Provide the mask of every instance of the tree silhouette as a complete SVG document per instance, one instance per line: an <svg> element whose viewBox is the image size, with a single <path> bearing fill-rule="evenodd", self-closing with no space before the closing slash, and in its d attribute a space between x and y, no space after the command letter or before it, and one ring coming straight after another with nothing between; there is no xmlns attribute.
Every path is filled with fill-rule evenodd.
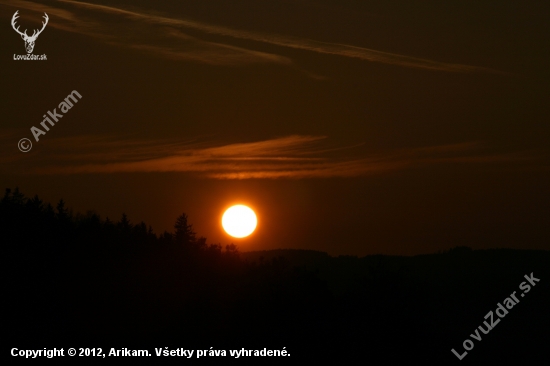
<svg viewBox="0 0 550 366"><path fill-rule="evenodd" d="M188 248L196 244L196 233L192 230L192 225L188 224L188 216L184 213L178 217L176 221L174 226L175 232L175 236L174 238L177 245L181 245Z"/></svg>
<svg viewBox="0 0 550 366"><path fill-rule="evenodd" d="M126 214L124 213L123 212L121 219L117 224L117 227L124 233L128 233L131 229L132 226Z"/></svg>
<svg viewBox="0 0 550 366"><path fill-rule="evenodd" d="M65 207L65 202L61 198L56 207L57 211L57 216L60 220L64 220L68 219L68 212L66 208Z"/></svg>
<svg viewBox="0 0 550 366"><path fill-rule="evenodd" d="M467 356L486 364L507 363L516 354L516 364L548 364L532 358L546 348L550 298L546 279L550 278L549 251L495 250L474 250L459 247L440 254L409 257L374 255L358 258L354 256L331 257L327 253L303 250L277 250L242 254L235 245L208 244L206 238L197 236L184 213L175 220L174 231L157 235L143 222L133 226L125 213L116 223L93 212L72 215L62 199L55 209L35 196L29 200L18 190L6 190L0 201L0 240L4 254L0 258L7 277L6 304L4 328L20 349L42 349L46 343L91 345L103 342L110 347L122 341L124 345L184 344L192 350L222 343L226 349L286 347L293 359L336 358L340 364L354 364L341 359L364 351L373 364L401 364L420 359L426 364L446 364L454 357L449 349L459 346L477 324L472 312L482 316L510 293L527 272L542 280L505 321L508 328L497 328L491 336L498 334L499 353L493 351L490 343L483 343ZM529 329L516 337L514 330Z"/></svg>

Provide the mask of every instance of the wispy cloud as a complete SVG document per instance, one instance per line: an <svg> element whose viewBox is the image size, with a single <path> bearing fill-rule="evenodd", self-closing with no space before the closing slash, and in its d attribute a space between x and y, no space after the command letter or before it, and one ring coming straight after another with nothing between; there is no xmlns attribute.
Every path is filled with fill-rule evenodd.
<svg viewBox="0 0 550 366"><path fill-rule="evenodd" d="M293 37L287 37L271 34L233 29L228 27L218 26L190 20L172 18L155 15L134 12L112 7L68 0L59 0L62 2L118 14L129 16L137 20L145 20L149 22L171 26L177 26L211 34L249 40L286 47L311 51L326 54L331 54L371 61L410 67L422 68L442 71L461 72L468 72L486 70L482 68L473 66L441 62L391 53L365 48L342 44L324 42Z"/></svg>
<svg viewBox="0 0 550 366"><path fill-rule="evenodd" d="M353 156L345 155L350 151L349 146L336 147L329 146L326 137L294 135L260 141L225 144L209 144L192 141L181 142L160 140L156 141L129 140L121 141L98 136L51 139L41 145L42 150L25 154L21 153L4 154L4 163L21 173L34 174L76 174L158 172L180 172L213 179L271 179L282 178L293 179L361 176L436 164L465 164L524 163L533 159L533 155L526 153L513 153L501 154L484 151L482 144L470 143L395 150L358 156L356 151Z"/></svg>
<svg viewBox="0 0 550 366"><path fill-rule="evenodd" d="M320 41L232 28L186 19L179 19L109 6L69 0L58 0L57 5L73 6L73 13L28 1L0 1L2 3L39 11L48 11L60 16L66 24L57 24L58 28L101 38L109 42L151 52L164 57L189 60L213 64L235 64L255 62L265 62L291 64L290 58L284 56L230 45L228 38L244 40L283 47L364 60L407 67L418 68L450 72L495 72L490 69L467 65L430 60L344 44L324 42ZM186 29L206 36L211 35L223 37L227 42L221 43L195 38L180 32ZM97 16L97 12L104 13L117 17L117 22L100 21ZM86 10L76 18L74 9ZM174 38L179 39L180 43L173 43ZM124 24L120 24L121 19L125 20ZM116 29L125 29L118 33Z"/></svg>
<svg viewBox="0 0 550 366"><path fill-rule="evenodd" d="M292 64L291 60L286 57L270 53L253 50L227 44L200 39L183 33L172 25L160 22L147 22L147 15L123 11L111 11L117 9L98 5L66 2L70 4L59 4L64 2L60 1L56 2L57 7L21 0L0 0L0 4L9 5L17 9L23 9L40 12L45 12L51 16L48 26L65 31L81 34L99 39L108 44L140 50L163 58L196 62L214 65L242 65L254 63L265 63ZM115 18L101 17L101 10L111 9L110 14L115 15ZM70 10L59 8L58 5L80 5L80 8Z"/></svg>

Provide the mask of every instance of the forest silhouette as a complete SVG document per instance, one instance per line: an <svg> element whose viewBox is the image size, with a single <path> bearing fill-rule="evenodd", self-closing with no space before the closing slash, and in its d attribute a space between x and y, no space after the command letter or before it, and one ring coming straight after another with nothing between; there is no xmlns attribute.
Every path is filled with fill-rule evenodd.
<svg viewBox="0 0 550 366"><path fill-rule="evenodd" d="M95 212L73 213L61 199L55 207L36 196L28 198L17 189L7 189L0 201L0 232L7 279L5 322L9 341L4 347L32 348L57 347L115 347L140 348L168 347L190 349L286 349L290 355L284 359L256 358L256 363L325 360L337 360L346 364L371 361L387 365L414 361L437 365L459 362L466 364L533 364L549 360L547 348L550 325L550 251L501 249L477 250L459 247L433 254L408 257L380 255L333 257L324 252L285 249L269 251L240 252L235 245L212 244L196 233L185 213L176 218L173 232L156 233L143 222L134 224L124 213L118 221L103 219ZM461 362L451 352L451 348L464 353L462 345L483 321L485 315L512 293L530 273L542 280L480 341L474 341L475 346ZM139 363L135 360L117 360L119 364L126 362ZM210 363L230 361L208 359Z"/></svg>

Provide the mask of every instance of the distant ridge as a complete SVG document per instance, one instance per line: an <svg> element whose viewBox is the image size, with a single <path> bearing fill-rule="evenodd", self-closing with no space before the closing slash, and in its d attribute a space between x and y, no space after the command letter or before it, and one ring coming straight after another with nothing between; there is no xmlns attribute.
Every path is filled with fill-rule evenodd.
<svg viewBox="0 0 550 366"><path fill-rule="evenodd" d="M245 252L241 252L242 258L250 262L270 261L274 258L278 258L282 257L286 259L291 266L306 266L318 264L321 262L326 262L333 258L328 253L316 250L296 249L276 249L272 250L253 251Z"/></svg>

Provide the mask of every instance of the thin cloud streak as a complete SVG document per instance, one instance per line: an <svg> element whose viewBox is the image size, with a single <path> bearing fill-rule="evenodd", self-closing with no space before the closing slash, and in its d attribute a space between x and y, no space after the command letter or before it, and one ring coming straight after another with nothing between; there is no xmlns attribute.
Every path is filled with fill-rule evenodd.
<svg viewBox="0 0 550 366"><path fill-rule="evenodd" d="M47 26L64 31L80 34L99 39L111 45L133 49L145 52L168 59L190 61L213 65L235 66L256 63L272 63L289 65L293 62L286 57L270 53L252 50L236 46L203 40L184 34L173 28L160 23L153 24L149 22L150 26L143 28L145 17L132 17L129 22L123 23L119 19L115 22L106 21L97 17L92 13L76 14L67 10L28 1L20 0L4 1L0 0L0 4L8 5L18 9L23 9L50 14L51 20Z"/></svg>
<svg viewBox="0 0 550 366"><path fill-rule="evenodd" d="M326 54L330 54L395 65L417 68L421 68L441 71L458 72L489 71L493 70L467 65L446 63L425 59L412 57L365 48L342 44L323 42L312 40L246 31L238 30L226 27L212 25L200 22L139 13L118 8L68 0L59 0L63 2L113 13L121 14L156 23L172 26L179 26L211 34L249 40L291 48L311 51Z"/></svg>
<svg viewBox="0 0 550 366"><path fill-rule="evenodd" d="M6 1L0 1L0 5L1 4L9 6L16 8L25 9L38 12L45 12L54 16L57 18L67 21L75 22L80 21L72 13L66 10L58 8L53 7L39 3L29 1L21 0L8 0ZM54 27L56 26L55 22L49 22L47 27Z"/></svg>
<svg viewBox="0 0 550 366"><path fill-rule="evenodd" d="M101 137L80 137L48 140L41 145L42 151L16 155L20 161L8 160L11 169L20 165L22 174L48 175L55 174L98 174L161 172L175 172L188 173L199 177L215 179L296 179L362 176L437 164L476 164L523 163L534 160L534 155L526 153L483 153L483 146L479 143L467 143L395 150L358 157L328 155L327 151L339 149L327 148L326 136L306 136L295 135L261 141L216 145L201 143L192 140L184 142L168 141L144 141L136 140L118 141Z"/></svg>

